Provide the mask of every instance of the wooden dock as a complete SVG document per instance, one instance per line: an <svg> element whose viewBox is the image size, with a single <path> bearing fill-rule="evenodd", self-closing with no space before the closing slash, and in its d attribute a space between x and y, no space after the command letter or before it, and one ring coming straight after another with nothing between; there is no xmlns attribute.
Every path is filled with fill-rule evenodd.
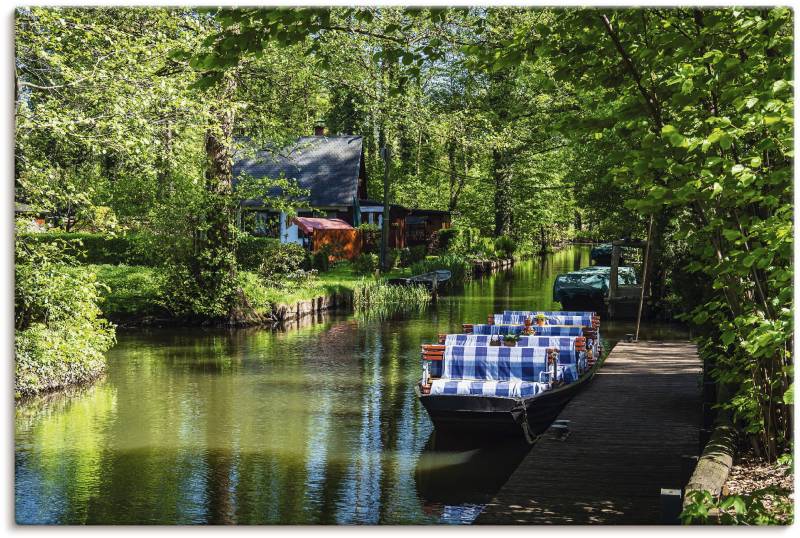
<svg viewBox="0 0 800 538"><path fill-rule="evenodd" d="M681 490L688 481L700 451L699 438L702 411L701 390L701 363L694 345L687 342L641 342L635 343L620 343L615 346L591 384L568 404L559 416L559 420L570 420L569 433L564 440L559 440L552 427L537 442L510 478L476 520L475 524L662 524L661 488Z"/></svg>

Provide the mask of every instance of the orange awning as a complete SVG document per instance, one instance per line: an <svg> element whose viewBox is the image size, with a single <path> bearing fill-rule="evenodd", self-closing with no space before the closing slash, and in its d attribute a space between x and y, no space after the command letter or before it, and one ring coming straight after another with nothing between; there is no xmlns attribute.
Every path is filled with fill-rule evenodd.
<svg viewBox="0 0 800 538"><path fill-rule="evenodd" d="M306 233L310 233L314 230L350 230L354 229L351 225L341 219L340 219L305 217L296 217L291 220L298 225L298 227Z"/></svg>

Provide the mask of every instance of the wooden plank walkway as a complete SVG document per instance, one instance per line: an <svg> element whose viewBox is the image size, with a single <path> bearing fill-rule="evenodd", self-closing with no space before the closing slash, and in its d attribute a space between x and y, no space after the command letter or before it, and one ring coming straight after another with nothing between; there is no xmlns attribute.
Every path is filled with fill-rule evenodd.
<svg viewBox="0 0 800 538"><path fill-rule="evenodd" d="M641 342L635 343L617 343L593 381L564 408L558 419L570 420L570 434L563 442L548 430L534 446L511 477L476 520L477 524L658 524L661 520L660 488L682 489L688 481L699 454L699 432L701 424L701 363L694 345L687 342Z"/></svg>

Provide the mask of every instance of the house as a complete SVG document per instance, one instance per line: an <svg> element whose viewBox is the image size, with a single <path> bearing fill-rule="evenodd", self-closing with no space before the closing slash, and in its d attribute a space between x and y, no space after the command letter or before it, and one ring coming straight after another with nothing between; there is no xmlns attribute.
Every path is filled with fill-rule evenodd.
<svg viewBox="0 0 800 538"><path fill-rule="evenodd" d="M325 136L323 127L317 126L314 136L300 137L295 143L279 150L269 148L256 152L255 157L238 159L233 166L234 183L244 174L256 178L281 178L294 179L298 187L309 192L305 200L311 208L299 208L296 212L299 218L338 219L352 227L365 223L382 226L384 209L382 202L369 199L367 195L367 181L362 137L353 135ZM244 229L255 235L280 238L281 242L293 242L312 248L310 226L298 225L298 221L289 217L285 212L278 212L270 208L268 198L281 193L276 188L262 199L242 200L241 222ZM407 244L406 217L413 211L398 205L391 205L389 214L390 224L389 244L391 248L404 248Z"/></svg>
<svg viewBox="0 0 800 538"><path fill-rule="evenodd" d="M412 209L406 217L405 221L406 235L406 242L409 247L421 245L427 245L434 232L443 229L451 228L451 217L450 212L441 210L419 209Z"/></svg>

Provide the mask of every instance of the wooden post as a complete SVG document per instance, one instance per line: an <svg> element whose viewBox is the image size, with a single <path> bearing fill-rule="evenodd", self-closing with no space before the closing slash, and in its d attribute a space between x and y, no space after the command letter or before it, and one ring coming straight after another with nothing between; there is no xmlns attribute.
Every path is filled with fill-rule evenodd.
<svg viewBox="0 0 800 538"><path fill-rule="evenodd" d="M381 267L383 271L388 271L388 257L390 221L389 181L390 173L390 167L391 151L389 146L385 145L381 150L381 154L384 160L383 197L384 197L380 257Z"/></svg>
<svg viewBox="0 0 800 538"><path fill-rule="evenodd" d="M643 263L641 288L641 293L637 316L636 324L635 341L638 341L641 320L647 280L647 275L648 267L653 218L651 214L648 230L648 234Z"/></svg>
<svg viewBox="0 0 800 538"><path fill-rule="evenodd" d="M614 304L616 299L618 284L618 270L621 247L616 244L612 244L612 255L610 272L608 306L610 318L614 318Z"/></svg>

